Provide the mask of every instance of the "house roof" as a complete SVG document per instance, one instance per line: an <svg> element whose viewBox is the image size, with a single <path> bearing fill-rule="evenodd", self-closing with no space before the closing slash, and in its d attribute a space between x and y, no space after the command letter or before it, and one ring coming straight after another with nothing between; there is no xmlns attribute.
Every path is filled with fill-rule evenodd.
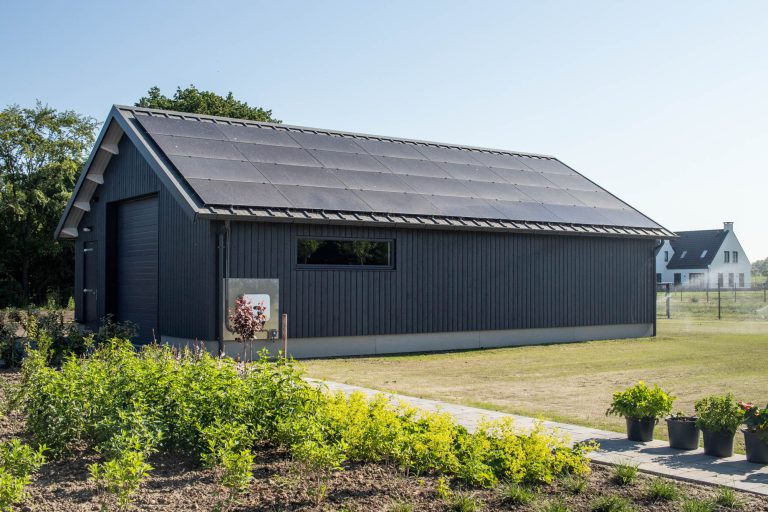
<svg viewBox="0 0 768 512"><path fill-rule="evenodd" d="M722 229L706 230L677 232L678 238L669 241L675 253L667 265L667 269L689 269L708 268L717 254L728 232Z"/></svg>
<svg viewBox="0 0 768 512"><path fill-rule="evenodd" d="M675 235L552 156L267 123L133 107L114 106L57 230L57 237L77 236L78 213L72 214L73 207L87 207L88 196L80 187L92 188L105 168L104 151L108 160L116 151L115 133L127 133L163 180L195 215L212 218L252 218L301 222L336 222L475 229L485 229L664 238ZM89 170L96 159L96 170Z"/></svg>

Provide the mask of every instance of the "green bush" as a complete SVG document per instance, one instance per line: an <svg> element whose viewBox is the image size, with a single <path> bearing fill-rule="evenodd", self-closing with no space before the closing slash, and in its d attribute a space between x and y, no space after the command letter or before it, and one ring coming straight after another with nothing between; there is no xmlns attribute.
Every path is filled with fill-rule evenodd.
<svg viewBox="0 0 768 512"><path fill-rule="evenodd" d="M143 481L147 479L152 468L145 460L146 456L144 452L137 450L127 449L118 454L113 458L102 463L90 464L89 469L92 479L100 489L113 496L119 509L125 509L130 503L133 496L139 488Z"/></svg>
<svg viewBox="0 0 768 512"><path fill-rule="evenodd" d="M16 439L0 443L0 511L8 511L13 510L13 505L22 501L26 496L25 488L31 481L31 475L38 471L45 461L44 455L45 447L41 446L36 450Z"/></svg>
<svg viewBox="0 0 768 512"><path fill-rule="evenodd" d="M731 393L722 396L714 395L701 399L695 403L695 408L698 418L696 421L697 428L711 432L724 432L735 433L742 421L744 412L739 406Z"/></svg>
<svg viewBox="0 0 768 512"><path fill-rule="evenodd" d="M625 390L614 393L611 407L606 411L606 415L616 415L634 419L649 418L660 418L670 413L672 408L675 397L662 390L656 384L650 389L642 380L635 385Z"/></svg>
<svg viewBox="0 0 768 512"><path fill-rule="evenodd" d="M551 484L555 478L567 475L575 475L580 476L588 474L590 470L586 453L598 448L596 443L577 443L571 448L566 437L545 430L541 422L536 422L534 428L528 433L516 432L511 417L494 422L481 424L475 435L486 437L491 445L488 456L488 465L492 467L498 479L514 483L535 484Z"/></svg>
<svg viewBox="0 0 768 512"><path fill-rule="evenodd" d="M202 455L202 460L205 465L216 469L220 472L219 483L229 490L229 500L233 499L249 485L253 477L254 454L252 453L253 437L244 426L227 422L217 425L210 425L203 430L203 435L208 445L208 451Z"/></svg>
<svg viewBox="0 0 768 512"><path fill-rule="evenodd" d="M384 395L368 399L361 394L328 394L303 380L301 368L283 358L272 362L264 355L256 362L244 364L212 357L204 351L176 350L162 346L146 346L137 352L128 341L114 339L97 346L88 357L66 357L58 371L49 366L44 350L31 350L22 367L22 384L16 399L27 418L28 429L35 441L48 445L53 456L61 457L83 447L96 449L107 461L94 467L94 480L121 498L134 492L150 469L146 461L153 452L194 456L222 473L221 483L236 494L250 483L254 447L261 442L281 445L317 480L316 493L319 502L326 493L329 472L340 469L348 461L393 463L408 473L443 474L469 484L490 487L500 481L526 485L547 484L568 475L579 477L590 473L586 454L597 446L593 443L569 445L567 438L547 430L539 423L529 432L517 432L511 420L483 423L473 435L457 424L447 413L430 413L391 403Z"/></svg>

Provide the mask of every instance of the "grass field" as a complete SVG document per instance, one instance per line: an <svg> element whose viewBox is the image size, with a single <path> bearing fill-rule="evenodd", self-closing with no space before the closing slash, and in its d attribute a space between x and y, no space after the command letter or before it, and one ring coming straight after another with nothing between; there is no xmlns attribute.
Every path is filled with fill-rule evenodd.
<svg viewBox="0 0 768 512"><path fill-rule="evenodd" d="M315 360L304 362L310 376L421 397L619 431L624 429L623 419L604 416L613 392L641 380L658 384L678 397L674 409L692 414L695 400L708 394L731 392L739 399L763 403L768 402L768 322L757 320L706 320L674 318L658 320L658 336L653 338L618 340L421 355ZM655 435L666 438L666 428L662 424Z"/></svg>

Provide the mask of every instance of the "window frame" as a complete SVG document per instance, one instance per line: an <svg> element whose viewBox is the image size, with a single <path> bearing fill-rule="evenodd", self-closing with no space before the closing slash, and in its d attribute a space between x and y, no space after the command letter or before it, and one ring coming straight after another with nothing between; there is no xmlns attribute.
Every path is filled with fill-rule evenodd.
<svg viewBox="0 0 768 512"><path fill-rule="evenodd" d="M730 263L730 251L726 250L723 254L724 254L724 263Z"/></svg>
<svg viewBox="0 0 768 512"><path fill-rule="evenodd" d="M738 251L732 251L731 259L733 264L738 264L738 259L739 255Z"/></svg>
<svg viewBox="0 0 768 512"><path fill-rule="evenodd" d="M392 238L360 237L336 236L326 236L297 235L294 237L293 250L293 256L294 268L297 270L338 270L361 271L392 271L396 270L396 240ZM390 261L389 265L344 265L322 264L299 263L299 240L351 241L385 242L389 244Z"/></svg>

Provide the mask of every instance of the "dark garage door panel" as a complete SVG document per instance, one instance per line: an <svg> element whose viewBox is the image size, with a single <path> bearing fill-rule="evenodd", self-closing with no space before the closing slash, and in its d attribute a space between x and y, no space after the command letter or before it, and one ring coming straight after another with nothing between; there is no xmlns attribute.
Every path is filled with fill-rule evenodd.
<svg viewBox="0 0 768 512"><path fill-rule="evenodd" d="M158 206L156 197L124 202L118 206L116 229L117 233L116 267L117 271L116 279L117 319L121 321L131 321L139 326L139 342L152 341L153 333L158 336Z"/></svg>

